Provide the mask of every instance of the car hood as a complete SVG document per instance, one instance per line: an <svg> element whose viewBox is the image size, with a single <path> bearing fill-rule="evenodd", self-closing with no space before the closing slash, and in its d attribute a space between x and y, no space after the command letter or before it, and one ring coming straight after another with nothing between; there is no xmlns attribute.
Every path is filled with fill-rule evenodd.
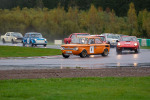
<svg viewBox="0 0 150 100"><path fill-rule="evenodd" d="M32 39L43 40L46 38L30 38Z"/></svg>

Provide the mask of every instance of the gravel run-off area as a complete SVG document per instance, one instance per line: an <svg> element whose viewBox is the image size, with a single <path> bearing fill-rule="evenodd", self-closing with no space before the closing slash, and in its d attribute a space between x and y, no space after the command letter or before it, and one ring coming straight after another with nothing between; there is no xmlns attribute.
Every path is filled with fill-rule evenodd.
<svg viewBox="0 0 150 100"><path fill-rule="evenodd" d="M150 67L121 67L117 68L110 68L94 69L83 69L79 68L75 69L38 69L22 70L0 70L0 80L11 79L29 79L46 78L61 78L78 77L135 77L150 76Z"/></svg>

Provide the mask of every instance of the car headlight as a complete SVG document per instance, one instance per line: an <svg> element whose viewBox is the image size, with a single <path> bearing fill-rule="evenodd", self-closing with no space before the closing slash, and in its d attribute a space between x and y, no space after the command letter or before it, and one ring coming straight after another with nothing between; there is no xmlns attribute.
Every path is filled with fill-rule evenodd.
<svg viewBox="0 0 150 100"><path fill-rule="evenodd" d="M16 40L18 38L15 37L14 39Z"/></svg>
<svg viewBox="0 0 150 100"><path fill-rule="evenodd" d="M134 43L134 46L137 46L137 43Z"/></svg>
<svg viewBox="0 0 150 100"><path fill-rule="evenodd" d="M122 44L118 43L118 47L119 46Z"/></svg>
<svg viewBox="0 0 150 100"><path fill-rule="evenodd" d="M47 39L43 39L46 41L47 41Z"/></svg>
<svg viewBox="0 0 150 100"><path fill-rule="evenodd" d="M115 41L116 40L112 40L113 44Z"/></svg>
<svg viewBox="0 0 150 100"><path fill-rule="evenodd" d="M79 49L76 47L72 49L75 50L77 51Z"/></svg>
<svg viewBox="0 0 150 100"><path fill-rule="evenodd" d="M62 47L59 49L63 50L66 48Z"/></svg>
<svg viewBox="0 0 150 100"><path fill-rule="evenodd" d="M37 41L37 39L34 40Z"/></svg>

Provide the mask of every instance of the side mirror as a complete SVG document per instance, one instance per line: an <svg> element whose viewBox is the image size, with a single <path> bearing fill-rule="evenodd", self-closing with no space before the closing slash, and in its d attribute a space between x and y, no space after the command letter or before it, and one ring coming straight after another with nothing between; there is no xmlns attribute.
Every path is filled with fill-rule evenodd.
<svg viewBox="0 0 150 100"><path fill-rule="evenodd" d="M116 40L116 42L119 42L119 40Z"/></svg>

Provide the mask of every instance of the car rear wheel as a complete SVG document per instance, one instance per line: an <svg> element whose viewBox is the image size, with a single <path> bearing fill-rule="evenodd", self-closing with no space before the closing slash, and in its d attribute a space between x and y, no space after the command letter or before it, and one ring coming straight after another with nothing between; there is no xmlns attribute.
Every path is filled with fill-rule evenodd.
<svg viewBox="0 0 150 100"><path fill-rule="evenodd" d="M104 49L104 53L103 51L102 56L108 56L108 49Z"/></svg>
<svg viewBox="0 0 150 100"><path fill-rule="evenodd" d="M87 57L88 55L86 50L84 50L80 53L80 57L83 58Z"/></svg>
<svg viewBox="0 0 150 100"><path fill-rule="evenodd" d="M69 55L62 54L63 57L65 58L69 58L71 56Z"/></svg>
<svg viewBox="0 0 150 100"><path fill-rule="evenodd" d="M6 43L4 37L2 40L3 43Z"/></svg>

